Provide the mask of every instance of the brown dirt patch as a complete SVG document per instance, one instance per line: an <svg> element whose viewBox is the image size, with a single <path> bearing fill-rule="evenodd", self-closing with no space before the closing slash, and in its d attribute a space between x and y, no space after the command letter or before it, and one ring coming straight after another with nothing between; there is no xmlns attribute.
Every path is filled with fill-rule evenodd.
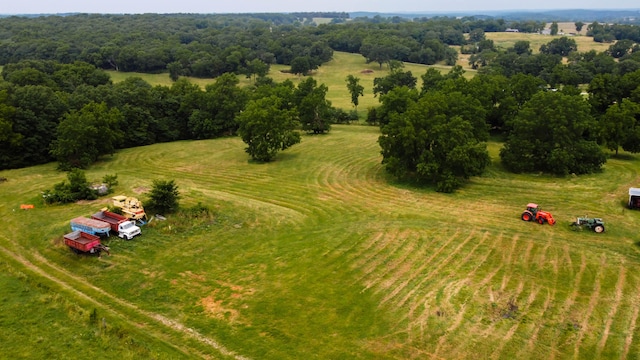
<svg viewBox="0 0 640 360"><path fill-rule="evenodd" d="M103 199L91 200L79 200L75 202L75 203L79 205L96 204L104 204L112 202L110 198L101 198Z"/></svg>
<svg viewBox="0 0 640 360"><path fill-rule="evenodd" d="M145 193L149 191L149 188L147 187L141 186L133 189L134 192L138 194L140 194Z"/></svg>
<svg viewBox="0 0 640 360"><path fill-rule="evenodd" d="M225 320L231 323L237 322L240 313L236 310L231 308L226 308L223 304L223 300L216 299L216 290L212 294L200 300L199 304L203 306L204 310L212 317L220 320Z"/></svg>
<svg viewBox="0 0 640 360"><path fill-rule="evenodd" d="M206 278L204 275L200 274L195 274L190 271L187 271L179 274L183 277L187 277L190 279L201 281L201 282L206 280Z"/></svg>
<svg viewBox="0 0 640 360"><path fill-rule="evenodd" d="M624 350L623 354L622 359L626 359L629 353L630 348L633 341L633 335L635 331L636 326L636 322L638 318L639 312L639 308L635 307L633 313L631 317L630 324L629 328L627 332L628 334L625 340Z"/></svg>
<svg viewBox="0 0 640 360"><path fill-rule="evenodd" d="M365 69L360 72L363 74L369 74L374 73L374 71L370 69Z"/></svg>

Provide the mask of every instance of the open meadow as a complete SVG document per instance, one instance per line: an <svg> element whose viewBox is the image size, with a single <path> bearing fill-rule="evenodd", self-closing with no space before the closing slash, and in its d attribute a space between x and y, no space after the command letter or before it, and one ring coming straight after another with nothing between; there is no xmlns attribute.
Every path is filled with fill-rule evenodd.
<svg viewBox="0 0 640 360"><path fill-rule="evenodd" d="M310 74L320 84L325 84L328 88L327 99L331 101L332 105L347 111L354 109L349 92L346 86L346 76L352 75L360 79L360 83L364 88L363 96L359 98L358 112L361 119L365 118L368 107L379 106L379 100L373 93L373 82L375 78L389 75L389 68L384 64L381 68L378 63L367 63L362 55L343 52L334 52L333 59ZM540 46L562 36L558 35L554 36L528 33L495 32L485 34L487 39L493 40L496 47L503 50L513 46L518 41L528 41L533 53L539 53ZM137 76L154 85L171 86L172 82L167 73L154 74L128 73L108 71L114 82L119 82L131 76ZM569 37L575 40L579 51L584 52L592 50L599 52L606 51L612 44L594 42L592 37L580 35L586 32L585 27L579 35ZM306 77L288 73L289 65L272 65L268 76L279 82L290 80L297 84ZM410 71L418 80L417 88L421 86L421 77L429 67L434 67L444 73L449 72L452 67L440 64L430 66L418 64L405 63L404 71ZM459 53L457 64L464 68L466 76L471 77L477 72L469 66L469 54L459 54L460 48L453 46ZM202 87L215 81L214 79L201 79L189 77L189 81ZM251 84L253 80L239 75L241 85L247 86ZM570 23L561 23L559 28L569 32Z"/></svg>
<svg viewBox="0 0 640 360"><path fill-rule="evenodd" d="M109 197L65 205L44 205L40 193L67 178L52 164L0 172L0 218L0 289L0 358L121 359L508 359L543 359L640 358L640 212L625 209L628 187L640 187L640 155L624 153L609 159L601 174L560 178L537 174L510 174L499 164L500 141L487 144L493 161L485 173L451 195L391 180L382 167L377 127L335 124L328 135L303 136L300 144L278 154L275 163L251 163L240 138L174 142L121 150L85 171L90 182L117 173L119 182L114 193L144 198L154 180L175 180L180 190L182 208L208 207L211 213L193 211L170 215L142 226L143 235L128 242L113 236L105 241L112 253L100 257L75 255L62 243L71 218L89 215L110 204ZM336 52L333 60L312 75L330 88L327 97L337 108L352 109L345 79L350 73L360 78L365 89L358 108L362 118L368 107L379 104L372 92L374 78L388 74L387 68L365 63L363 56ZM519 217L528 202L536 202L555 216L556 226L522 222ZM568 225L578 216L603 217L607 232L572 231ZM508 39L487 33L500 47L512 46L515 38L531 41L534 52L539 48L538 39L552 40L550 36L510 33ZM172 85L167 74L110 73L115 82L137 75L153 85ZM301 78L281 71L289 67L273 65L271 75L277 82L289 79L297 83ZM419 78L428 67L409 64L405 68ZM204 87L213 79L189 79ZM20 204L34 204L34 210L20 210Z"/></svg>
<svg viewBox="0 0 640 360"><path fill-rule="evenodd" d="M211 214L172 216L143 226L143 235L127 242L114 236L105 242L111 249L111 256L77 256L61 243L71 218L89 215L108 204L108 198L60 206L44 206L39 193L66 178L53 164L0 172L0 215L5 223L0 229L0 285L4 289L0 304L0 347L4 358L91 358L366 359L503 359L636 358L640 352L640 250L637 237L640 213L625 209L628 188L640 184L640 156L627 154L609 160L601 174L561 178L527 174L515 175L503 171L497 156L501 143L488 143L493 162L486 172L452 195L391 181L383 170L375 126L338 125L326 136L304 136L301 143L279 154L275 163L251 163L239 138L167 143L119 151L86 171L88 180L98 180L109 173L119 175L115 193L143 197L154 179L174 179L180 188L182 208L200 204L210 208ZM556 226L522 222L519 217L527 202L537 202L556 217ZM603 234L570 231L569 222L586 214L604 218L607 229ZM24 203L36 205L33 210L19 210Z"/></svg>
<svg viewBox="0 0 640 360"><path fill-rule="evenodd" d="M378 99L373 93L373 82L376 77L383 77L389 74L389 68L384 64L381 68L378 63L367 63L362 55L342 52L334 52L333 59L310 74L319 84L325 84L328 88L327 99L336 107L348 111L354 109L349 92L346 86L346 79L348 75L352 75L360 79L360 83L364 88L363 95L359 99L358 111L361 118L366 116L367 108L380 105ZM156 74L128 73L108 71L114 82L122 81L131 76L136 76L141 78L153 85L171 86L172 82L167 73ZM288 73L290 66L284 65L272 65L268 76L279 82L290 80L296 85L306 77ZM434 67L446 74L452 67L441 65L430 66L418 64L405 63L404 71L411 71L414 77L418 78L418 89L421 85L421 77L429 67ZM201 79L189 77L189 81L202 87L215 81L215 79ZM241 85L246 86L252 84L253 79L248 79L243 75L239 77ZM474 75L476 70L468 69L468 60L466 65L469 77Z"/></svg>

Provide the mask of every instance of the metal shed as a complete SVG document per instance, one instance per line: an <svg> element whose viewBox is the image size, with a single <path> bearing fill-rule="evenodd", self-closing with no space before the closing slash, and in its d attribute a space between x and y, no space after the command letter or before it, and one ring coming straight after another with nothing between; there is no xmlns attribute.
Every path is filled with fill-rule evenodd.
<svg viewBox="0 0 640 360"><path fill-rule="evenodd" d="M628 207L631 209L640 209L640 188L629 188L629 196Z"/></svg>

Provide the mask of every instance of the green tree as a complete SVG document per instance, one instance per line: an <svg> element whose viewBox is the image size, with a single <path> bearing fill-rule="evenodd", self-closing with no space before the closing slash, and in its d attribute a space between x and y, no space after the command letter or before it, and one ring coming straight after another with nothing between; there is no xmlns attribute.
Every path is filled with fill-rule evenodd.
<svg viewBox="0 0 640 360"><path fill-rule="evenodd" d="M613 150L617 156L620 145L625 150L632 152L640 152L640 124L638 124L637 117L640 116L640 105L627 99L623 99L621 103L616 103L610 106L605 113L600 122L601 129L603 138L608 149Z"/></svg>
<svg viewBox="0 0 640 360"><path fill-rule="evenodd" d="M557 35L559 30L558 27L558 23L555 21L554 20L550 26L550 34L553 35Z"/></svg>
<svg viewBox="0 0 640 360"><path fill-rule="evenodd" d="M199 139L205 139L235 134L237 128L237 124L235 118L243 109L248 99L248 95L245 90L237 86L239 81L236 75L231 73L226 73L217 78L214 84L207 85L204 93L199 93L196 106L189 118L188 125L190 131L193 137Z"/></svg>
<svg viewBox="0 0 640 360"><path fill-rule="evenodd" d="M269 71L270 65L261 60L256 58L250 61L247 65L245 73L248 79L253 76L254 82L257 77L263 77L267 75Z"/></svg>
<svg viewBox="0 0 640 360"><path fill-rule="evenodd" d="M247 145L246 151L254 160L262 162L268 162L273 160L279 151L284 150L300 142L300 135L296 130L299 124L295 115L295 110L287 109L287 104L283 104L283 100L274 95L250 101L245 109L237 118L239 125L238 133L242 139Z"/></svg>
<svg viewBox="0 0 640 360"><path fill-rule="evenodd" d="M406 112L412 104L419 100L419 95L417 89L411 89L406 86L401 86L399 87L395 87L385 94L380 96L380 101L381 105L377 108L374 114L376 116L375 119L381 126L388 124L394 114L402 114Z"/></svg>
<svg viewBox="0 0 640 360"><path fill-rule="evenodd" d="M149 199L146 203L146 207L162 214L172 213L178 210L179 206L180 193L179 192L178 187L174 180L153 180L152 187L149 194Z"/></svg>
<svg viewBox="0 0 640 360"><path fill-rule="evenodd" d="M182 77L172 84L166 95L157 90L163 89L158 87L154 97L155 104L154 109L159 112L164 108L165 110L156 116L160 122L164 124L163 128L166 128L168 132L173 133L167 140L190 139L192 134L189 125L189 119L192 113L195 109L199 108L202 91L199 85L195 84Z"/></svg>
<svg viewBox="0 0 640 360"><path fill-rule="evenodd" d="M59 161L59 167L64 170L69 170L73 168L86 168L94 162L101 156L113 154L122 142L123 135L119 125L124 119L121 113L116 109L108 109L105 103L90 103L78 111L73 111L65 116L57 128L58 137L52 144L51 153Z"/></svg>
<svg viewBox="0 0 640 360"><path fill-rule="evenodd" d="M182 65L179 61L175 61L168 64L167 65L167 69L169 72L170 79L174 82L178 80L183 70Z"/></svg>
<svg viewBox="0 0 640 360"><path fill-rule="evenodd" d="M307 56L295 57L291 62L291 68L290 70L293 74L306 76L309 72L317 68L312 63L311 59Z"/></svg>
<svg viewBox="0 0 640 360"><path fill-rule="evenodd" d="M589 96L589 102L597 114L604 114L611 105L622 100L623 96L622 90L620 86L622 82L620 76L612 74L596 74L589 84L588 90Z"/></svg>
<svg viewBox="0 0 640 360"><path fill-rule="evenodd" d="M295 100L298 117L303 130L317 134L328 132L330 129L330 117L331 103L325 98L329 88L323 84L318 86L316 80L310 77L305 80L300 82L297 89L294 92L293 96Z"/></svg>
<svg viewBox="0 0 640 360"><path fill-rule="evenodd" d="M595 121L590 112L590 105L579 95L567 95L560 92L538 92L526 103L511 124L513 129L500 153L501 160L504 166L512 172L528 172L541 171L559 175L592 173L599 170L606 160L605 155L594 140L596 126Z"/></svg>
<svg viewBox="0 0 640 360"><path fill-rule="evenodd" d="M48 162L53 160L49 152L52 141L55 139L57 126L68 109L63 100L64 95L44 86L30 86L16 87L11 94L11 104L15 109L13 120L13 126L14 132L21 135L20 144L11 150L14 157L14 164L25 166Z"/></svg>
<svg viewBox="0 0 640 360"><path fill-rule="evenodd" d="M583 28L584 24L582 21L578 21L574 23L575 27L577 32L581 32L582 28Z"/></svg>
<svg viewBox="0 0 640 360"><path fill-rule="evenodd" d="M377 62L381 70L382 64L387 63L393 59L393 48L392 44L388 41L381 41L372 37L364 39L361 47L359 50L361 54L365 57L367 63L373 62Z"/></svg>
<svg viewBox="0 0 640 360"><path fill-rule="evenodd" d="M12 120L15 113L15 108L9 104L9 98L6 90L2 90L0 93L0 169L5 169L11 167L12 159L12 150L19 147L22 135L14 132L13 129L13 122Z"/></svg>
<svg viewBox="0 0 640 360"><path fill-rule="evenodd" d="M482 28L478 28L471 30L469 33L469 40L467 40L471 43L477 43L486 39L485 32Z"/></svg>
<svg viewBox="0 0 640 360"><path fill-rule="evenodd" d="M406 72L400 69L398 70L394 70L388 75L384 77L378 78L374 78L374 86L373 90L374 96L383 95L387 93L395 87L405 86L411 89L416 89L417 78L412 75L411 71Z"/></svg>
<svg viewBox="0 0 640 360"><path fill-rule="evenodd" d="M351 102L354 106L356 111L359 103L359 97L364 95L363 94L364 87L359 83L360 79L352 75L348 75L346 79L347 83L347 88L351 96Z"/></svg>
<svg viewBox="0 0 640 360"><path fill-rule="evenodd" d="M86 178L85 172L74 167L67 175L68 182L65 181L55 184L53 190L45 190L43 193L43 198L46 203L69 203L81 200L95 200L98 196L97 191L91 188L89 183Z"/></svg>
<svg viewBox="0 0 640 360"><path fill-rule="evenodd" d="M609 46L607 53L612 57L618 59L632 52L635 44L634 41L627 39L622 39Z"/></svg>
<svg viewBox="0 0 640 360"><path fill-rule="evenodd" d="M513 47L509 49L519 55L531 55L532 51L530 47L530 42L525 40L520 40L515 42Z"/></svg>
<svg viewBox="0 0 640 360"><path fill-rule="evenodd" d="M142 78L135 76L128 78L121 82L114 84L111 96L111 100L108 105L119 109L127 122L122 122L122 128L124 135L123 147L132 147L152 144L156 142L156 135L157 125L156 120L151 114L152 105L153 103L151 95L152 91L152 86Z"/></svg>
<svg viewBox="0 0 640 360"><path fill-rule="evenodd" d="M577 44L575 40L567 37L563 37L557 38L550 41L549 43L541 45L540 50L542 54L556 55L567 56L571 53L577 51Z"/></svg>
<svg viewBox="0 0 640 360"><path fill-rule="evenodd" d="M451 95L443 92L428 92L417 102L412 104L405 113L392 115L390 122L381 129L382 134L378 141L382 149L383 163L388 172L400 179L414 179L420 182L434 183L439 192L451 192L462 185L465 180L482 173L490 161L486 146L478 136L476 125L477 119L468 119L468 115L483 117L484 111L478 103L469 97L458 94L453 101ZM487 138L489 133L485 129L482 138ZM461 100L465 101L465 104L456 103Z"/></svg>

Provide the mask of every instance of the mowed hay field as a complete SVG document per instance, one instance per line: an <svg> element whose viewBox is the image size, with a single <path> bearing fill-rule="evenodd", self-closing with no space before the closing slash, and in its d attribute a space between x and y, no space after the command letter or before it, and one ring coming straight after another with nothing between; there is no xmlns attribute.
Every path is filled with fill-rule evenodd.
<svg viewBox="0 0 640 360"><path fill-rule="evenodd" d="M100 358L357 359L519 359L637 358L640 353L640 249L637 244L640 213L625 209L628 188L640 184L640 156L627 154L609 160L601 174L560 178L534 174L513 175L503 170L498 159L499 143L488 143L493 162L484 176L476 178L452 195L394 182L383 171L376 127L337 125L325 136L304 136L301 143L279 154L275 163L250 163L239 138L176 142L123 150L86 171L89 180L99 180L106 174L117 174L120 182L115 193L143 196L154 179L174 179L179 186L183 208L199 204L210 207L212 215L187 218L169 214L167 221L154 221L143 227L143 235L131 241L110 238L111 255L99 257L76 256L60 241L72 217L89 215L109 203L107 199L59 206L43 206L39 193L65 178L52 164L0 173L7 181L0 183L0 262L3 293L0 303L0 348L5 358L78 358L85 354ZM522 222L519 216L528 202L537 202L559 221L553 226ZM570 231L569 221L585 214L605 218L607 229L603 234ZM33 210L19 210L21 203L34 203Z"/></svg>
<svg viewBox="0 0 640 360"><path fill-rule="evenodd" d="M359 97L358 111L361 118L365 118L368 107L379 106L379 99L373 95L373 82L375 78L389 75L389 70L387 64L380 67L378 63L367 63L363 55L341 52L334 52L333 59L308 75L317 81L318 85L323 84L328 87L327 98L333 106L348 111L355 109L351 101L351 97L346 85L346 79L348 75L352 75L360 79L359 84L364 87L363 96ZM120 82L131 76L137 76L154 85L171 86L172 82L167 73L157 74L128 73L108 71L114 82ZM291 66L283 65L271 65L269 76L279 83L289 79L296 85L307 77L287 73ZM418 89L421 85L421 75L425 74L429 67L434 67L440 70L443 74L451 70L451 66L437 65L430 66L417 64L405 63L404 71L411 71L413 76L418 79ZM203 88L208 84L215 82L215 79L201 79L189 77L189 81L199 85ZM254 82L243 75L239 77L241 86L249 86ZM477 71L468 69L468 60L465 65L468 76L472 76Z"/></svg>
<svg viewBox="0 0 640 360"><path fill-rule="evenodd" d="M335 107L343 109L347 111L355 109L351 101L351 97L346 85L346 76L352 75L360 79L360 85L364 86L363 96L359 98L358 111L361 119L365 118L368 107L379 106L379 99L373 95L373 82L375 78L384 77L390 73L387 64L380 67L378 63L367 63L363 55L341 52L334 52L333 59L308 75L317 80L318 84L324 84L328 87L327 98ZM504 50L513 46L518 41L528 41L533 53L539 53L540 46L565 35L548 35L524 33L488 32L486 38L494 41L496 47ZM137 76L154 85L171 86L172 82L167 73L156 74L128 73L108 71L114 82L119 82L131 76ZM586 52L592 50L599 52L606 51L612 44L594 42L592 37L583 36L586 32L586 24L580 33L569 37L577 42L578 52ZM279 82L290 80L296 85L307 77L287 73L291 66L275 64L271 66L268 76ZM405 63L404 71L410 71L418 80L417 88L421 87L421 75L425 74L428 68L433 67L445 74L450 71L451 67L442 64L428 65ZM472 77L476 74L476 70L472 69L469 64L469 54L459 54L460 48L453 46L459 53L457 64L465 70L465 76ZM216 79L202 79L189 77L188 80L204 88L208 84L213 83ZM559 23L559 29L567 33L576 31L574 23ZM251 85L253 80L239 75L240 85L245 86Z"/></svg>

